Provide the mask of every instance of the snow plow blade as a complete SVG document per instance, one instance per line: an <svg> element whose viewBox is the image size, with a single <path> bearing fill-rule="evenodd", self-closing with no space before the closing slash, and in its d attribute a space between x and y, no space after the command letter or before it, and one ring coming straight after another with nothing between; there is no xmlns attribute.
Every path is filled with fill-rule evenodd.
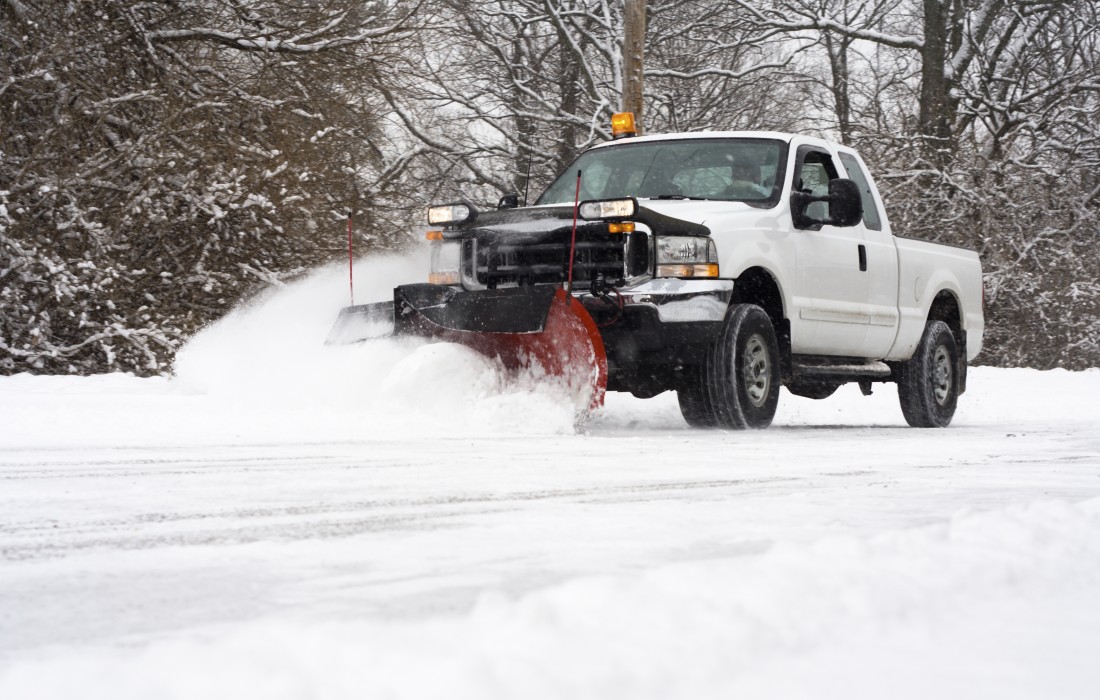
<svg viewBox="0 0 1100 700"><path fill-rule="evenodd" d="M498 357L507 369L544 371L548 376L564 380L574 396L589 396L587 409L594 410L603 404L607 383L607 358L599 329L582 304L559 287L542 285L490 290L466 291L429 284L413 284L394 288L394 301L348 307L342 310L327 342L331 344L345 344L385 337L409 335L440 339L465 345L489 357Z"/></svg>
<svg viewBox="0 0 1100 700"><path fill-rule="evenodd" d="M357 343L387 337L394 335L394 325L393 302L378 303L345 307L340 312L325 341L326 345L341 345Z"/></svg>

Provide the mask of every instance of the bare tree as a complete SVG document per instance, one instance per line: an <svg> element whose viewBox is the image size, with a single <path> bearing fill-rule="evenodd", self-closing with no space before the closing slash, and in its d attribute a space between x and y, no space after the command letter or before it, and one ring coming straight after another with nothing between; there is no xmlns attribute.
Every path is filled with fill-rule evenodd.
<svg viewBox="0 0 1100 700"><path fill-rule="evenodd" d="M437 33L425 39L424 62L406 71L407 83L390 97L404 124L445 168L439 171L441 194L470 196L490 203L503 192L535 193L584 148L610 138L609 117L623 105L624 4L622 0L496 0L474 3L469 0L449 0ZM778 38L748 36L739 14L728 4L686 0L666 0L647 3L645 76L646 128L656 130L784 128L797 121L778 105L789 91L787 82L766 79L789 60L778 57Z"/></svg>
<svg viewBox="0 0 1100 700"><path fill-rule="evenodd" d="M1046 48L1034 40L1044 27L1078 20L1082 13L1096 10L1093 3L1022 0L852 0L734 0L763 31L782 31L798 37L811 33L821 37L832 72L831 88L842 135L850 134L852 118L849 90L852 83L849 60L855 41L873 48L872 54L880 51L914 55L919 69L913 117L906 125L906 134L920 139L921 154L933 167L943 167L954 160L960 138L972 124L980 100L975 100L974 84L1009 83L1025 69L1020 53L1039 54ZM1048 90L1065 81L1057 79L1042 90Z"/></svg>

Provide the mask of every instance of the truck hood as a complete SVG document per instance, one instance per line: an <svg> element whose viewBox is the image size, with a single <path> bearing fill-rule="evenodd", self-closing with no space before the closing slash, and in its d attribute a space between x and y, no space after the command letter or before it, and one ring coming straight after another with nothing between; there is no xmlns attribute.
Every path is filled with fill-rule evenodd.
<svg viewBox="0 0 1100 700"><path fill-rule="evenodd" d="M738 223L749 228L763 216L775 212L752 207L742 202L707 200L671 200L639 199L640 206L665 216L700 225L713 229L717 223L721 222L721 228L739 228Z"/></svg>
<svg viewBox="0 0 1100 700"><path fill-rule="evenodd" d="M574 222L573 205L555 205L480 212L474 221L451 228L449 237L476 237L481 240L493 240L505 238L514 243L528 244L558 236L571 230ZM639 200L640 210L636 219L644 223L656 234L707 235L709 230L698 223L703 208L716 213L722 210L729 212L731 202ZM576 221L578 231L606 235L606 223L599 221L581 220ZM738 211L742 208L752 211L749 207L734 203ZM684 208L669 205L693 205ZM720 205L702 207L698 205Z"/></svg>

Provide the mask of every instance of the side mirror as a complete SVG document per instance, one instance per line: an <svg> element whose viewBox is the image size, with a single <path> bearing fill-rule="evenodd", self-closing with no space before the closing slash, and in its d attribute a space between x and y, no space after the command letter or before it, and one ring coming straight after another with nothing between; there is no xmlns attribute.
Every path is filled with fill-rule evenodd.
<svg viewBox="0 0 1100 700"><path fill-rule="evenodd" d="M807 230L818 230L825 224L841 227L849 227L857 225L862 220L863 212L862 198L857 184L849 179L839 178L829 181L829 195L817 196L798 191L792 192L790 202L793 222L796 228ZM826 202L829 207L829 216L821 218L807 215L808 206L816 202Z"/></svg>
<svg viewBox="0 0 1100 700"><path fill-rule="evenodd" d="M514 193L503 195L498 202L497 209L499 210L517 208L519 204L518 194Z"/></svg>
<svg viewBox="0 0 1100 700"><path fill-rule="evenodd" d="M850 179L836 179L829 182L829 198L831 219L828 223L840 227L849 227L857 225L862 220L863 214L862 198L857 183Z"/></svg>

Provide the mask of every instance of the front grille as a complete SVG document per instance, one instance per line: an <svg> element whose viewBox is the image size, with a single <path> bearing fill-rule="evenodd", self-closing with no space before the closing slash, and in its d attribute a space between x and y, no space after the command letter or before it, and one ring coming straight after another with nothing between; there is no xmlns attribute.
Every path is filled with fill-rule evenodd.
<svg viewBox="0 0 1100 700"><path fill-rule="evenodd" d="M561 284L569 276L567 263L571 236L571 230L559 230L534 242L513 242L495 237L468 241L464 248L464 262L479 286L490 288L501 286L542 284ZM626 236L578 230L574 257L573 276L575 285L580 288L587 288L595 278L600 277L613 284L621 284L628 273L626 266Z"/></svg>

